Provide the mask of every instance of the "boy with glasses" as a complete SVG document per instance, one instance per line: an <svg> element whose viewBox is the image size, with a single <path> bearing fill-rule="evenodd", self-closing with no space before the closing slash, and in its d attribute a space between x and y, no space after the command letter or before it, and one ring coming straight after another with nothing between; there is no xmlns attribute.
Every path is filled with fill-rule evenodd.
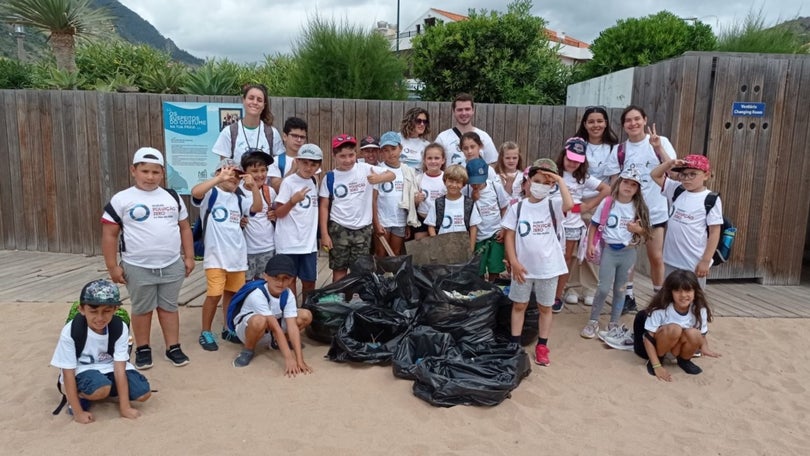
<svg viewBox="0 0 810 456"><path fill-rule="evenodd" d="M270 185L276 193L278 193L282 179L288 175L295 174L296 170L295 161L299 150L307 141L308 124L303 119L295 117L290 117L284 122L282 138L284 143L285 153L277 156L275 162L269 166L267 174L270 181Z"/></svg>

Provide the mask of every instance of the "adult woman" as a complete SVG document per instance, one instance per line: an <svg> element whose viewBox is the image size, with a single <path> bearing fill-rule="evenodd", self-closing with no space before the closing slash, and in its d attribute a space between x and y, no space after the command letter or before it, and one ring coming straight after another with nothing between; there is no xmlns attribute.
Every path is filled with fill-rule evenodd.
<svg viewBox="0 0 810 456"><path fill-rule="evenodd" d="M652 229L652 237L646 242L647 254L650 265L650 274L654 291L658 292L664 281L663 244L665 228L668 217L668 206L666 198L650 176L650 171L663 161L677 158L675 150L667 138L657 135L655 125L647 127L647 116L643 109L637 106L631 105L624 109L621 115L621 121L628 140L616 147L618 152L610 157L621 170L634 168L640 173L642 194L648 207ZM630 310L635 310L635 302L632 292L633 273L631 273L627 287L628 298L625 303L625 309L630 303Z"/></svg>
<svg viewBox="0 0 810 456"><path fill-rule="evenodd" d="M272 126L273 116L270 109L266 86L259 84L246 84L242 90L242 95L244 111L243 117L235 123L222 129L216 142L213 147L213 152L223 158L232 158L239 164L242 154L252 151L261 151L276 156L285 152L281 136L277 130ZM270 143L272 137L272 148ZM231 136L235 133L236 137Z"/></svg>
<svg viewBox="0 0 810 456"><path fill-rule="evenodd" d="M429 116L428 111L423 108L415 107L410 109L406 112L401 124L400 132L402 149L400 157L401 163L410 167L418 173L422 173L422 165L425 147L430 143L428 137L430 133Z"/></svg>

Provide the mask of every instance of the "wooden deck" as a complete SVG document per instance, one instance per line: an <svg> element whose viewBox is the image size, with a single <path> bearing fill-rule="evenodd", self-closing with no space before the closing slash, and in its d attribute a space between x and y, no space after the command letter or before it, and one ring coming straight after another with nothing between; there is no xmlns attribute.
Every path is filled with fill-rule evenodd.
<svg viewBox="0 0 810 456"><path fill-rule="evenodd" d="M0 250L0 302L71 302L77 299L82 286L91 280L108 277L102 257L71 254ZM806 280L800 286L767 286L756 283L736 281L710 281L707 292L715 315L728 317L787 318L810 318L810 281ZM205 291L205 278L202 264L198 263L197 268L185 282L179 298L179 305L201 306ZM635 282L635 292L640 306L649 301L652 294L651 283L647 277L637 275ZM331 272L328 268L326 256L320 255L317 287L323 286L331 281ZM589 313L591 308L580 305L566 305L565 313ZM122 298L129 299L126 289L122 287ZM609 311L609 307L605 306L605 312Z"/></svg>

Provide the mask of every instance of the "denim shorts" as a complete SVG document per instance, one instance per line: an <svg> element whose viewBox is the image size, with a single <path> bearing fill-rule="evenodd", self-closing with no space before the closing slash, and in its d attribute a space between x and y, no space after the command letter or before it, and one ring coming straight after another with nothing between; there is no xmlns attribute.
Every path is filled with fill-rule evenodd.
<svg viewBox="0 0 810 456"><path fill-rule="evenodd" d="M317 251L305 254L284 254L293 260L295 264L296 276L299 279L303 282L315 282L317 277Z"/></svg>
<svg viewBox="0 0 810 456"><path fill-rule="evenodd" d="M117 397L118 395L114 377L114 372L103 374L96 370L89 370L76 375L77 388L79 392L89 396L96 392L100 388L107 386L111 386L110 397ZM126 373L129 390L129 399L133 401L143 396L151 391L148 381L139 371L127 369Z"/></svg>

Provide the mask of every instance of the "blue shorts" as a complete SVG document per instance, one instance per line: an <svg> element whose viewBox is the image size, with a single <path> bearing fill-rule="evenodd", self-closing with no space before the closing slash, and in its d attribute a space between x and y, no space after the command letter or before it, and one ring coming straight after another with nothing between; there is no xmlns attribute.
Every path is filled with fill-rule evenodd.
<svg viewBox="0 0 810 456"><path fill-rule="evenodd" d="M110 397L117 397L118 395L115 383L114 372L103 374L96 370L89 370L81 373L76 376L77 388L79 392L89 396L96 392L99 388L110 385L111 386ZM133 401L152 391L147 379L137 371L128 369L126 372L129 389L129 399Z"/></svg>
<svg viewBox="0 0 810 456"><path fill-rule="evenodd" d="M310 282L315 282L317 277L317 256L318 252L312 252L307 254L284 254L293 260L295 264L296 276L299 280Z"/></svg>

